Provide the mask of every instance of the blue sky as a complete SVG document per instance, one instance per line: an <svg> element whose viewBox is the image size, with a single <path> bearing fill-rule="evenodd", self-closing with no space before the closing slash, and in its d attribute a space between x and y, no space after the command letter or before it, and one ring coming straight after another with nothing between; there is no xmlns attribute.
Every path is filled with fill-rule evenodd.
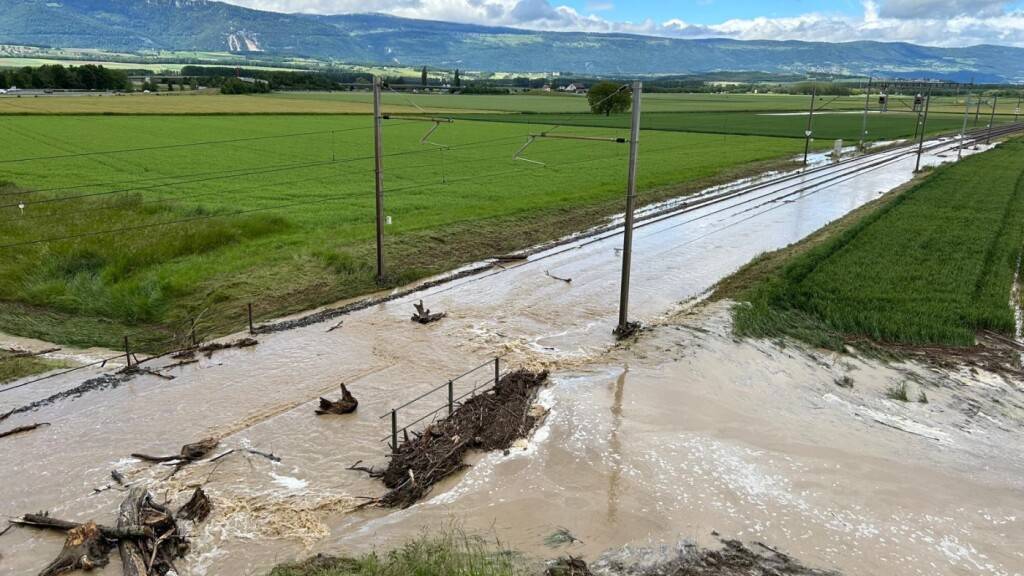
<svg viewBox="0 0 1024 576"><path fill-rule="evenodd" d="M766 39L843 42L856 40L897 41L936 46L961 46L981 44L1024 46L1024 0L587 0L224 0L232 3L265 10L330 14L362 12L380 12L407 17L557 31L622 32L682 38L724 37L743 40Z"/></svg>

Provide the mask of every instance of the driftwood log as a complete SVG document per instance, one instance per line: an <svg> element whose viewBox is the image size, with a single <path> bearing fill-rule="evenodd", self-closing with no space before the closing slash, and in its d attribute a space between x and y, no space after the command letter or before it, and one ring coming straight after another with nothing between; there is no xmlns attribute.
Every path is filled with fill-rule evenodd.
<svg viewBox="0 0 1024 576"><path fill-rule="evenodd" d="M177 516L198 523L203 521L208 517L212 510L212 506L210 500L201 487L197 487L189 501L178 510Z"/></svg>
<svg viewBox="0 0 1024 576"><path fill-rule="evenodd" d="M9 430L0 433L0 438L2 438L34 430L44 426L49 426L49 423L37 423L35 424L22 426Z"/></svg>
<svg viewBox="0 0 1024 576"><path fill-rule="evenodd" d="M41 571L39 576L52 576L81 569L86 571L105 566L109 563L109 555L111 548L111 542L105 538L100 529L95 523L89 522L69 530L63 547L57 558L48 565Z"/></svg>
<svg viewBox="0 0 1024 576"><path fill-rule="evenodd" d="M178 455L164 456L154 456L138 453L131 454L132 457L150 462L172 462L176 461L193 462L206 456L219 444L219 440L212 438L208 438L198 442L184 445Z"/></svg>
<svg viewBox="0 0 1024 576"><path fill-rule="evenodd" d="M45 514L25 514L22 518L11 520L11 524L35 528L68 531L82 527L84 524L53 518ZM103 537L109 540L117 540L131 538L142 538L150 536L151 532L141 525L131 525L124 528L95 525Z"/></svg>
<svg viewBox="0 0 1024 576"><path fill-rule="evenodd" d="M428 309L425 308L422 299L419 302L414 304L416 312L412 317L412 321L421 324L429 324L440 320L446 317L447 313L433 313Z"/></svg>
<svg viewBox="0 0 1024 576"><path fill-rule="evenodd" d="M343 415L355 412L358 406L358 400L350 393L345 384L341 384L342 400L332 401L321 397L319 408L314 412L318 415L333 414Z"/></svg>
<svg viewBox="0 0 1024 576"><path fill-rule="evenodd" d="M184 555L188 547L187 540L180 534L173 512L153 500L149 492L144 487L132 487L128 496L120 505L118 517L118 528L139 525L144 526L152 532L152 537L141 539L122 539L117 541L122 563L122 572L124 576L162 576L171 571L177 572L173 562Z"/></svg>

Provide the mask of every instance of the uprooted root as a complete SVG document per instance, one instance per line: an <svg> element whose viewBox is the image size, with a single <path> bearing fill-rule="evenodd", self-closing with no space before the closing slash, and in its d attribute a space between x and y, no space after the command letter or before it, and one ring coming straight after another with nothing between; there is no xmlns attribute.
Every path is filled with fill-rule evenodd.
<svg viewBox="0 0 1024 576"><path fill-rule="evenodd" d="M379 502L385 506L398 507L410 506L427 494L433 485L465 467L463 457L469 449L490 450L509 449L516 440L525 436L536 425L536 418L530 411L536 391L547 378L548 371L537 373L521 370L504 376L493 390L470 399L447 418L429 426L422 434L399 445L382 477L384 484L391 489Z"/></svg>

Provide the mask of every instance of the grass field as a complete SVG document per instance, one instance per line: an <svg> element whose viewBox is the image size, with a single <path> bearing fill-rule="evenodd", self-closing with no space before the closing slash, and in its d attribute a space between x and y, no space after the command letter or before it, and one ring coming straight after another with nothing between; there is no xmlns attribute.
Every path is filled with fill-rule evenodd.
<svg viewBox="0 0 1024 576"><path fill-rule="evenodd" d="M253 301L258 317L282 314L373 291L373 192L371 122L367 116L263 116L15 116L0 118L0 138L11 145L0 148L0 180L12 183L1 189L0 330L67 344L117 346L123 334L131 333L141 349L157 350L170 339L182 337L196 318L201 336L242 328L245 303ZM385 124L386 213L394 219L386 231L392 285L452 268L456 265L576 231L622 209L628 146L603 142L545 141L529 149L530 158L548 163L547 168L513 160L513 153L526 139L526 125L458 121L435 132L433 141L453 146L447 151L418 143L430 124L396 119ZM641 201L652 201L751 172L751 163L774 161L803 150L797 140L649 131L642 144ZM578 129L583 134L625 134L607 129Z"/></svg>
<svg viewBox="0 0 1024 576"><path fill-rule="evenodd" d="M643 114L641 125L643 129L722 134L753 135L803 139L807 124L807 115L742 112L697 113L693 112L655 112ZM455 117L485 121L533 124L539 126L548 125L629 128L630 114L606 116L590 114L500 114L480 115L468 114ZM858 141L864 120L860 114L842 112L824 113L814 115L813 122L814 137L819 140L843 139L849 142ZM867 139L872 141L908 138L914 135L918 120L917 114L891 113L869 115ZM926 130L929 134L959 132L963 124L963 116L946 114L930 114ZM1006 117L996 117L996 125L1006 122ZM987 125L987 117L980 127ZM971 120L967 127L975 127Z"/></svg>
<svg viewBox="0 0 1024 576"><path fill-rule="evenodd" d="M369 114L372 110L370 103L342 100L300 100L275 98L264 95L224 95L201 92L186 92L170 94L125 94L121 95L97 94L26 96L0 96L0 118L4 115L167 115L171 114L192 115L206 114L214 115L303 114ZM386 113L419 113L422 111L408 104L387 102L384 107ZM427 108L433 113L464 112L460 109L447 110Z"/></svg>
<svg viewBox="0 0 1024 576"><path fill-rule="evenodd" d="M1010 302L1012 284L1024 238L1024 143L1017 139L986 153L940 169L923 182L866 216L837 236L799 255L741 296L750 303L738 306L735 315L737 333L753 336L791 335L824 346L841 347L844 337L867 337L877 341L919 344L972 345L977 330L990 329L1012 335L1014 328L1014 314Z"/></svg>
<svg viewBox="0 0 1024 576"><path fill-rule="evenodd" d="M287 113L332 114L367 113L371 110L371 95L367 92L276 92L271 94L254 96L224 96L198 93L151 95L131 95L84 98L68 96L0 98L0 114L283 114ZM434 113L481 113L576 114L581 116L576 121L585 121L590 112L585 96L557 93L545 94L484 95L425 94L385 92L383 101L388 111L409 113L424 110ZM750 112L746 117L756 119L758 113L807 111L810 103L809 96L765 94L681 94L652 93L644 95L644 113L677 113ZM815 101L818 112L856 112L863 109L863 97L826 97ZM935 98L932 112L962 118L964 106L950 98ZM911 115L911 99L893 97L889 116ZM998 110L1004 121L1012 119L1017 100L1004 99L999 101ZM982 108L977 123L987 123L987 108ZM975 110L972 106L970 118L975 123ZM876 113L877 105L872 102L871 110Z"/></svg>

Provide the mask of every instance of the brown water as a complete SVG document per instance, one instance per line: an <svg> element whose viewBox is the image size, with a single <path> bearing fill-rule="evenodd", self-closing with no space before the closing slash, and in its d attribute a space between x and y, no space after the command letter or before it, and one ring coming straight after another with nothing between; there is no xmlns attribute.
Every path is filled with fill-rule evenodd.
<svg viewBox="0 0 1024 576"><path fill-rule="evenodd" d="M668 542L679 536L704 537L712 527L729 536L764 535L813 561L850 568L879 548L870 539L895 538L888 527L908 525L965 559L939 571L971 570L973 551L990 540L975 538L983 511L1010 534L1020 534L1012 497L1019 469L981 474L992 493L958 486L970 464L957 448L929 446L916 469L898 441L877 438L874 427L845 438L850 419L832 407L832 428L793 429L793 423L815 423L818 412L797 404L768 406L725 386L752 385L766 369L785 374L793 367L774 366L763 352L727 369L700 362L686 371L672 359L676 344L655 338L633 351L607 355L616 318L621 236L613 236L539 254L526 264L465 279L347 316L341 329L326 332L336 321L261 337L259 347L218 353L198 364L174 370L172 382L148 376L7 420L9 426L45 421L52 426L0 442L0 513L12 516L44 509L64 519L111 522L122 493L104 488L114 468L175 503L185 499L189 485L205 483L215 502L215 515L195 533L193 552L183 566L185 574L260 574L278 562L341 543L358 549L409 535L411 526L435 523L450 514L500 531L503 538L532 551L553 524L585 530L587 553L627 543ZM380 495L380 485L347 468L356 461L384 464L388 423L377 416L499 353L509 365L555 366L557 385L544 393L554 411L527 451L502 458L490 456L428 503L407 511L346 513L365 496ZM759 253L788 244L909 179L914 159L909 157L851 179L784 198L790 187L755 201L736 200L636 230L631 313L638 319L656 321L677 302L697 295ZM130 452L175 453L182 444L215 434L224 449L249 446L281 456L280 464L239 452L213 463L199 463L164 481L170 470L130 460ZM0 538L0 574L34 573L60 550L60 537L18 529ZM79 384L89 372L47 381L0 396L0 412ZM343 381L361 401L358 414L345 417L314 417L316 396L335 393ZM410 323L411 303L422 298L432 309L449 311L448 319L427 327ZM985 549L995 574L1020 572L1020 557ZM912 521L878 520L906 496ZM967 491L986 507L950 511L946 505ZM439 394L402 416L406 423L445 401ZM694 381L694 373L716 377L698 387L674 388L670 381ZM459 382L459 393L487 379L485 370ZM924 571L932 556L904 560ZM574 279L570 285L550 278L545 272ZM971 520L971 531L962 532L961 514ZM833 461L824 456L836 451L849 454ZM905 493L912 477L916 501Z"/></svg>

